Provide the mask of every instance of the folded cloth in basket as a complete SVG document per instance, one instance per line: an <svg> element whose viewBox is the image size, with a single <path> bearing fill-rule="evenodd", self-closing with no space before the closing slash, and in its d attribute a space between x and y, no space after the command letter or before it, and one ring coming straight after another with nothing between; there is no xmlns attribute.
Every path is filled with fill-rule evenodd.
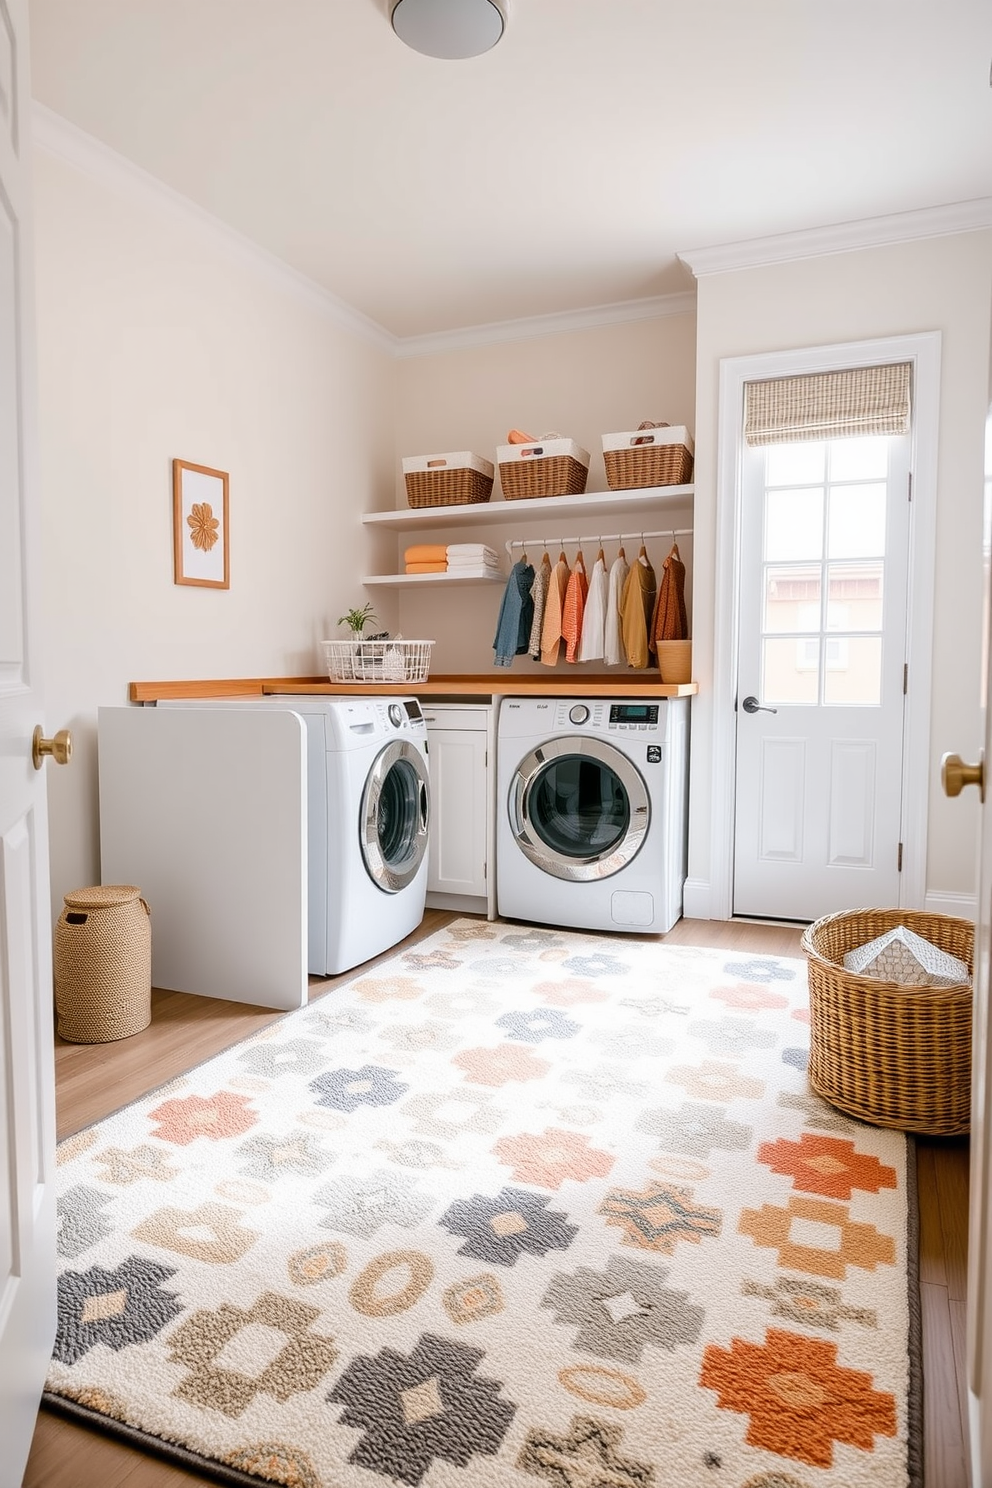
<svg viewBox="0 0 992 1488"><path fill-rule="evenodd" d="M407 562L405 565L405 570L407 574L426 573L444 573L447 569L447 565L445 561L441 560L436 562Z"/></svg>
<svg viewBox="0 0 992 1488"><path fill-rule="evenodd" d="M864 976L877 978L904 985L947 987L968 984L971 978L967 965L903 925L899 925L868 943L848 951L843 958L845 969Z"/></svg>
<svg viewBox="0 0 992 1488"><path fill-rule="evenodd" d="M408 547L404 553L404 559L406 563L418 562L445 562L447 552L445 544L419 544Z"/></svg>

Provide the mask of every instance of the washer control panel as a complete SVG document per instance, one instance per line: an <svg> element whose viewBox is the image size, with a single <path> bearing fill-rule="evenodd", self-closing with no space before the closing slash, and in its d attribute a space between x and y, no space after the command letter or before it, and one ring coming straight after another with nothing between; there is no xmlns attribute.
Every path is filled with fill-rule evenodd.
<svg viewBox="0 0 992 1488"><path fill-rule="evenodd" d="M554 729L587 729L599 733L641 733L654 734L663 733L664 725L661 719L661 705L656 703L617 701L591 699L587 701L560 702L555 706Z"/></svg>

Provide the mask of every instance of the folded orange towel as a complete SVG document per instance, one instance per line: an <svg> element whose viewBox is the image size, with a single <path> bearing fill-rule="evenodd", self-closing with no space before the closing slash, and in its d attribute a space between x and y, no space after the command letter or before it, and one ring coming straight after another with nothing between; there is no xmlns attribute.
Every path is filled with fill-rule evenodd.
<svg viewBox="0 0 992 1488"><path fill-rule="evenodd" d="M406 573L410 574L425 573L442 573L447 571L447 562L441 561L439 562L411 562L406 563L405 568Z"/></svg>
<svg viewBox="0 0 992 1488"><path fill-rule="evenodd" d="M447 550L445 544L422 544L409 547L404 551L404 561L408 563L420 563L425 562L434 563L446 561Z"/></svg>

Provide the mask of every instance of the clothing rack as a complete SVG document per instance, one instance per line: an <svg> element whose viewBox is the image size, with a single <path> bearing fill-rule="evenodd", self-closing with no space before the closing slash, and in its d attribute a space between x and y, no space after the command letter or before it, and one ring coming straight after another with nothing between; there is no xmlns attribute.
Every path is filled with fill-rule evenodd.
<svg viewBox="0 0 992 1488"><path fill-rule="evenodd" d="M575 536L556 536L552 538L512 539L506 541L505 546L508 556L512 557L513 549L520 549L526 551L528 547L548 549L554 546L566 547L623 542L639 539L642 543L646 540L657 538L671 538L673 542L678 538L693 537L693 529L680 529L666 528L661 530L648 531L640 530L617 533L597 533Z"/></svg>

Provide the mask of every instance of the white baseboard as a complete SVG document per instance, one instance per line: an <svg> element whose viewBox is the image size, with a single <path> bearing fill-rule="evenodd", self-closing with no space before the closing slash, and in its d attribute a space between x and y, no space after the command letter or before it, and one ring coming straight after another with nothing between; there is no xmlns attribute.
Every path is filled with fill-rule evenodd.
<svg viewBox="0 0 992 1488"><path fill-rule="evenodd" d="M928 891L925 896L924 906L927 912L944 914L977 922L978 907L976 895L953 894L940 891Z"/></svg>
<svg viewBox="0 0 992 1488"><path fill-rule="evenodd" d="M951 893L943 891L930 891L925 896L924 907L927 912L944 914L973 921L977 921L977 896ZM688 919L708 920L714 918L712 911L712 888L708 880L686 879L683 890L683 916Z"/></svg>
<svg viewBox="0 0 992 1488"><path fill-rule="evenodd" d="M488 906L485 896L457 895L428 891L426 895L426 907L464 913L486 915Z"/></svg>
<svg viewBox="0 0 992 1488"><path fill-rule="evenodd" d="M683 918L706 920L712 919L711 908L712 895L710 881L686 879L683 888Z"/></svg>

